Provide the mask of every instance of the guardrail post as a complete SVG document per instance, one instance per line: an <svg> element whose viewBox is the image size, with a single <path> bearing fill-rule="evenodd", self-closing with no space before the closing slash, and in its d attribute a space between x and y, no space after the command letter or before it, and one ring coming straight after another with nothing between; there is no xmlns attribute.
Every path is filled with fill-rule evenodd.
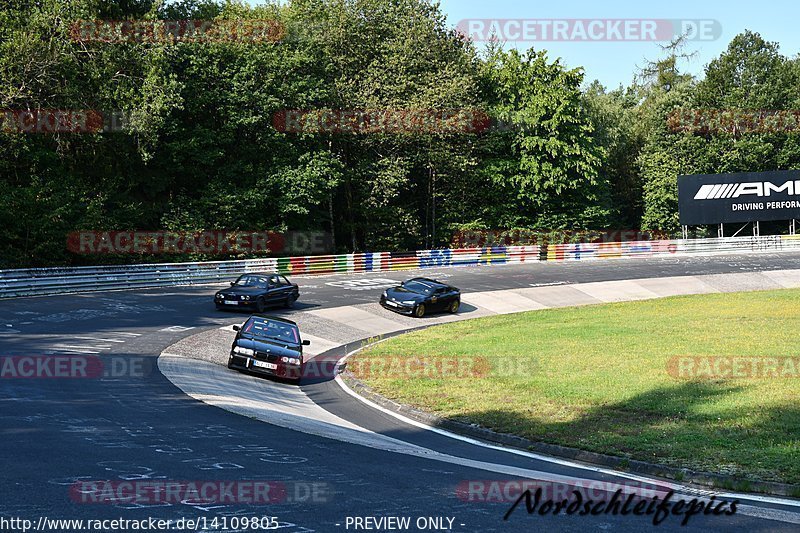
<svg viewBox="0 0 800 533"><path fill-rule="evenodd" d="M778 236L760 236L760 228L756 225L753 236L674 240L632 243L609 243L576 247L572 245L543 243L532 249L521 247L493 247L424 251L413 254L399 254L393 259L389 252L380 252L314 257L288 258L273 258L196 263L150 264L119 266L24 269L0 271L0 298L70 293L103 290L188 285L215 281L253 271L274 271L284 274L297 274L320 271L378 272L418 266L461 266L481 264L498 264L522 262L529 252L539 260L602 259L608 257L647 257L662 254L720 254L744 251L800 250L800 240L794 231L796 221L792 221L790 235Z"/></svg>

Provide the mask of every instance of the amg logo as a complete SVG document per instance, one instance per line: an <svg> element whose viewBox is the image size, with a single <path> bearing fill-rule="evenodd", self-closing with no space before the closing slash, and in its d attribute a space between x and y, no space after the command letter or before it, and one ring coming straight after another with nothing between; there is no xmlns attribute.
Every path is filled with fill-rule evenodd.
<svg viewBox="0 0 800 533"><path fill-rule="evenodd" d="M702 185L694 198L696 200L707 200L737 198L741 196L750 195L761 197L769 197L772 192L779 193L783 192L788 195L800 195L800 180L794 181L789 180L779 186L770 182L754 182L727 184L714 184Z"/></svg>

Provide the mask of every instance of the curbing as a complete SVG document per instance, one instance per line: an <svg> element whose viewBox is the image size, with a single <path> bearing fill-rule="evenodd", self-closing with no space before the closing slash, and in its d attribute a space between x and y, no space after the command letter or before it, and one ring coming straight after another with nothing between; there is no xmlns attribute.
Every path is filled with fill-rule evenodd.
<svg viewBox="0 0 800 533"><path fill-rule="evenodd" d="M692 484L712 488L759 493L788 497L800 497L800 485L796 485L747 479L727 475L703 472L636 460L531 440L514 435L501 433L473 424L446 419L437 416L391 400L378 394L357 378L349 371L345 369L339 376L345 384L356 394L384 408L426 425L447 430L457 434L511 447L584 463L639 474L664 478L685 484ZM348 355L351 357L372 344L368 344Z"/></svg>
<svg viewBox="0 0 800 533"><path fill-rule="evenodd" d="M585 464L608 468L622 473L627 472L672 480L687 486L692 485L743 492L768 494L793 498L800 498L800 485L796 485L742 478L729 475L698 471L573 448L526 439L515 435L499 433L477 425L442 418L390 400L378 394L346 370L347 359L366 348L394 336L430 327L436 324L430 324L417 327L397 329L388 333L378 334L362 340L351 341L315 356L324 359L331 355L338 362L335 381L352 399L359 398L391 413L395 413L419 424L493 443ZM779 285L785 288L800 286L800 270L787 271L770 271L777 280L770 285ZM656 298L668 295L652 292L651 297ZM730 285L722 292L735 292ZM346 353L340 358L336 356L343 348ZM754 284L748 284L749 290L754 290ZM743 274L728 274L740 278ZM697 278L714 277L718 275L708 275ZM763 277L766 273L754 273ZM638 280L626 280L633 283Z"/></svg>

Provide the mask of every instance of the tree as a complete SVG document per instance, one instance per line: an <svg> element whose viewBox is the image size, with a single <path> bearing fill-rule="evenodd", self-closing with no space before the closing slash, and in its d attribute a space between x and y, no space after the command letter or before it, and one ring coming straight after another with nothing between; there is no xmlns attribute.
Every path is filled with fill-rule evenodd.
<svg viewBox="0 0 800 533"><path fill-rule="evenodd" d="M594 125L590 119L580 89L584 73L579 69L566 70L558 60L550 63L545 52L528 51L524 55L515 50L505 51L493 48L487 56L485 68L487 99L492 113L504 124L510 125L509 131L499 131L484 143L492 152L502 145L501 153L493 155L483 151L485 165L482 170L491 178L494 186L508 192L512 201L507 207L513 214L515 226L534 225L557 228L570 227L601 227L608 222L609 209L606 204L607 183L600 177L600 169L607 154L594 138Z"/></svg>
<svg viewBox="0 0 800 533"><path fill-rule="evenodd" d="M639 228L643 208L642 201L643 193L640 169L637 163L637 159L645 143L645 132L641 126L640 107L640 96L643 91L641 87L636 86L608 91L596 80L584 92L585 102L595 129L594 140L607 150L607 156L599 172L601 181L608 183L610 188L610 202L613 207L612 224L624 228Z"/></svg>
<svg viewBox="0 0 800 533"><path fill-rule="evenodd" d="M792 168L800 162L797 140L787 132L765 128L739 129L723 122L705 124L684 131L669 127L671 114L678 112L702 118L716 115L701 112L726 113L738 110L757 116L763 112L792 109L798 100L798 83L796 63L780 55L777 44L766 42L756 33L746 31L733 39L725 51L705 68L705 77L697 83L685 82L678 86L679 90L668 93L655 88L646 104L650 134L640 157L640 163L645 184L645 210L643 224L647 227L674 231L678 230L677 209L677 176L683 174L769 171Z"/></svg>

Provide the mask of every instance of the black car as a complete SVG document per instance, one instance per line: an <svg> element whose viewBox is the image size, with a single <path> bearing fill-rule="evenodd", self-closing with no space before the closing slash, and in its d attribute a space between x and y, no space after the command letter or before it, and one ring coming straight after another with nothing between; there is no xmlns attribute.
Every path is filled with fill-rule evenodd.
<svg viewBox="0 0 800 533"><path fill-rule="evenodd" d="M445 311L456 314L460 305L460 290L444 283L426 278L413 278L404 282L399 286L384 291L379 302L385 308L399 313L422 317L428 312Z"/></svg>
<svg viewBox="0 0 800 533"><path fill-rule="evenodd" d="M301 339L299 329L295 322L281 318L253 315L241 326L233 326L237 334L232 345L227 368L264 374L287 379L299 384L304 370L303 346L310 345L310 341Z"/></svg>
<svg viewBox="0 0 800 533"><path fill-rule="evenodd" d="M254 309L259 313L263 313L268 306L282 305L291 308L299 297L299 286L290 282L285 276L266 273L253 273L240 276L237 280L231 283L231 287L217 292L214 297L214 301L218 310L227 309Z"/></svg>

